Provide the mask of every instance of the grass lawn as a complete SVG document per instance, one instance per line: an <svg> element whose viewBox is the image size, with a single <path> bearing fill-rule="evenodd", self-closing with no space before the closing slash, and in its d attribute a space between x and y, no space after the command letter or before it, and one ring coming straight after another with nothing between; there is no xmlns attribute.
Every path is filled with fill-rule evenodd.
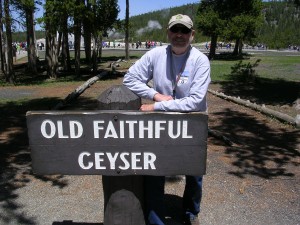
<svg viewBox="0 0 300 225"><path fill-rule="evenodd" d="M290 110L289 114L293 116L297 114L293 104L300 96L300 56L299 52L284 52L270 51L260 52L256 51L246 55L242 60L233 60L229 57L225 57L211 61L211 71L212 83L218 85L218 90L230 96L237 96L260 104L264 104L271 107L279 111L283 111L289 108Z"/></svg>
<svg viewBox="0 0 300 225"><path fill-rule="evenodd" d="M247 55L241 62L246 63L254 64L256 60L260 60L257 67L255 67L255 75L259 78L263 78L275 80L281 79L287 81L291 81L300 82L300 53L292 52L255 52ZM211 73L213 81L229 81L232 70L231 67L237 64L240 60L228 60L224 59L220 60L211 60Z"/></svg>

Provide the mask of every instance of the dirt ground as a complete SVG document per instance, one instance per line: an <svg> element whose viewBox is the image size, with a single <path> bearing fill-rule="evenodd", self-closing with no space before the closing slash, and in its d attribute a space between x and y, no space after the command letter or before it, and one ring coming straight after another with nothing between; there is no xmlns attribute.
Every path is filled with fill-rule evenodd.
<svg viewBox="0 0 300 225"><path fill-rule="evenodd" d="M230 146L223 140L210 136L208 142L207 175L205 175L200 224L223 225L295 225L300 224L300 152L300 130L255 111L208 94L209 114L209 127L234 143ZM17 224L32 224L36 225L49 224L96 224L100 225L103 221L103 195L101 185L101 176L36 176L32 173L30 165L30 152L26 130L25 112L29 110L47 110L53 108L53 103L65 97L76 88L79 84L72 84L67 86L62 86L33 88L28 86L10 87L1 87L0 98L28 98L28 105L18 105L10 103L1 106L1 112L6 113L7 118L0 121L1 128L0 139L0 221L0 225ZM181 204L184 185L184 178L180 177L167 179L166 190L166 198L167 224L173 225L180 224ZM97 103L96 99L102 92L112 85L120 85L123 79L119 78L114 80L98 82L85 91L73 105L77 108L84 109L93 109ZM41 109L36 101L44 102L49 100L49 107ZM217 91L221 86L212 84L210 88Z"/></svg>

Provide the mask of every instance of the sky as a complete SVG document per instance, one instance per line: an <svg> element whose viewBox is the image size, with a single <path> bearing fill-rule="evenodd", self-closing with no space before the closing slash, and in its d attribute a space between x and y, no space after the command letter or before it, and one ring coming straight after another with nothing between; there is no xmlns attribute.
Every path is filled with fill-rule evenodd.
<svg viewBox="0 0 300 225"><path fill-rule="evenodd" d="M134 16L142 14L153 11L170 8L178 6L180 6L192 3L200 3L200 0L129 0L129 16ZM118 0L118 2L120 9L119 15L119 19L124 19L125 17L126 4L126 0Z"/></svg>
<svg viewBox="0 0 300 225"><path fill-rule="evenodd" d="M129 0L129 12L130 16L133 16L143 14L149 12L168 8L172 7L181 6L186 4L195 3L200 3L200 0ZM126 0L118 0L118 4L120 8L119 17L119 19L124 19L125 17L126 4ZM38 13L37 12L36 17L41 17L43 13L43 9L40 9Z"/></svg>

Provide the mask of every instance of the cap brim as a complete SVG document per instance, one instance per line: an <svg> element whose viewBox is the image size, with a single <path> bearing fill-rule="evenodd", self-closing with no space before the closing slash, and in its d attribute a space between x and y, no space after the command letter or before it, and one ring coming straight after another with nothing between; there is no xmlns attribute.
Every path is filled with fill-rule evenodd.
<svg viewBox="0 0 300 225"><path fill-rule="evenodd" d="M170 28L177 24L179 24L183 25L189 29L192 29L192 26L189 24L182 21L175 21L171 23L170 23L168 28Z"/></svg>

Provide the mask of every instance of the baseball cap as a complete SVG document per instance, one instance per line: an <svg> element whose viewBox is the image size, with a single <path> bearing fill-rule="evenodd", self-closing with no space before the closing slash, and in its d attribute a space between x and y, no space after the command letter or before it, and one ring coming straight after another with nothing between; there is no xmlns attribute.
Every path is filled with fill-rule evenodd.
<svg viewBox="0 0 300 225"><path fill-rule="evenodd" d="M171 27L177 24L181 24L185 26L190 29L192 29L193 25L193 21L191 20L189 16L181 14L177 14L177 15L172 16L168 24L168 28L172 28Z"/></svg>

